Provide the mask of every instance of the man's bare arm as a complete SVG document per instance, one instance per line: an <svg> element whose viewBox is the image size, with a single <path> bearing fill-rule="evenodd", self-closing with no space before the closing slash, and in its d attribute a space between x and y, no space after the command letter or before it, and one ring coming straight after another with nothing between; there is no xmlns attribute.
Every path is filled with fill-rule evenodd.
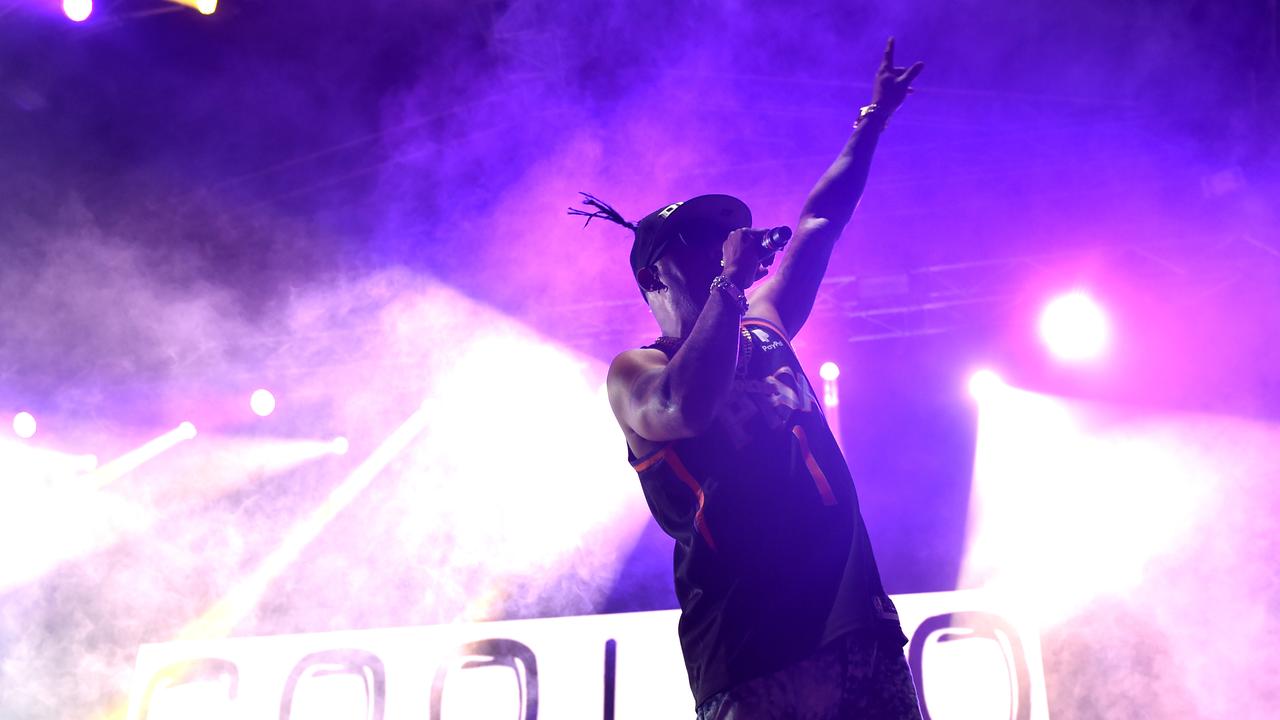
<svg viewBox="0 0 1280 720"><path fill-rule="evenodd" d="M877 108L860 121L841 152L815 185L803 207L794 239L785 253L774 276L763 282L752 300L753 309L758 307L762 313L775 315L789 335L794 336L804 324L811 310L835 244L852 215L865 187L877 141L887 119L906 97L910 84L924 67L919 61L907 69L893 66L893 39L889 38L878 72L872 102Z"/></svg>
<svg viewBox="0 0 1280 720"><path fill-rule="evenodd" d="M709 426L730 390L737 361L741 315L735 301L727 292L717 291L710 294L689 335L668 363L665 355L655 350L631 350L618 355L610 366L607 385L611 405L620 423L647 440L661 442L698 435ZM750 286L759 265L763 232L758 230L737 230L725 242L725 275L741 288Z"/></svg>

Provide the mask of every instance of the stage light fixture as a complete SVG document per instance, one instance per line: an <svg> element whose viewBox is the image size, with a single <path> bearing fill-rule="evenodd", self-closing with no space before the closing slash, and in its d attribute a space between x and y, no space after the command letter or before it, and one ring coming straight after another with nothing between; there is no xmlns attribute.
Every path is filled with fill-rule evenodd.
<svg viewBox="0 0 1280 720"><path fill-rule="evenodd" d="M75 22L83 22L92 14L93 6L92 0L63 0L62 5L65 15L71 20Z"/></svg>
<svg viewBox="0 0 1280 720"><path fill-rule="evenodd" d="M261 417L266 417L272 414L276 406L276 400L274 396L270 391L261 388L256 390L251 394L249 403L252 411L257 415Z"/></svg>
<svg viewBox="0 0 1280 720"><path fill-rule="evenodd" d="M828 381L834 381L839 377L840 373L839 367L833 362L827 361L820 365L819 374L822 379Z"/></svg>
<svg viewBox="0 0 1280 720"><path fill-rule="evenodd" d="M329 442L330 452L336 455L345 455L349 450L349 442L347 438L343 436L338 436Z"/></svg>
<svg viewBox="0 0 1280 720"><path fill-rule="evenodd" d="M840 423L838 378L840 373L839 368L833 361L826 361L819 368L819 375L822 380L822 401L829 428L839 447L843 450L843 436Z"/></svg>
<svg viewBox="0 0 1280 720"><path fill-rule="evenodd" d="M983 401L990 398L994 393L1005 387L1005 383L997 373L989 369L982 369L973 373L970 377L968 383L969 394L977 401Z"/></svg>
<svg viewBox="0 0 1280 720"><path fill-rule="evenodd" d="M1046 305L1039 318L1039 335L1054 356L1065 361L1085 361L1099 358L1106 349L1110 333L1108 320L1104 311L1089 295L1081 291L1076 291L1056 297Z"/></svg>
<svg viewBox="0 0 1280 720"><path fill-rule="evenodd" d="M12 424L13 429L16 435L23 439L28 439L35 435L37 428L35 417L30 413L22 410L15 415Z"/></svg>
<svg viewBox="0 0 1280 720"><path fill-rule="evenodd" d="M838 386L839 368L834 362L828 361L822 364L819 369L819 374L823 381L823 392L822 397L824 406L830 410L839 405L839 390ZM834 421L839 414L832 416L829 422ZM833 431L839 436L837 430L833 426Z"/></svg>
<svg viewBox="0 0 1280 720"><path fill-rule="evenodd" d="M214 14L218 7L218 0L167 0L170 2L188 7L206 16Z"/></svg>

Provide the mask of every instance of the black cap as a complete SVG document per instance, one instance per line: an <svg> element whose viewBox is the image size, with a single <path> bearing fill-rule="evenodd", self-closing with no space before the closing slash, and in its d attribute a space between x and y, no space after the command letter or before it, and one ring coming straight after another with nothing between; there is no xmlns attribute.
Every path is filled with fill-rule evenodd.
<svg viewBox="0 0 1280 720"><path fill-rule="evenodd" d="M733 230L751 226L751 211L744 202L732 196L720 194L709 194L695 197L687 201L673 203L649 214L636 224L634 241L630 256L633 273L656 262L665 252L670 242L677 239L677 235L684 233L695 236L700 231L711 230L726 235Z"/></svg>

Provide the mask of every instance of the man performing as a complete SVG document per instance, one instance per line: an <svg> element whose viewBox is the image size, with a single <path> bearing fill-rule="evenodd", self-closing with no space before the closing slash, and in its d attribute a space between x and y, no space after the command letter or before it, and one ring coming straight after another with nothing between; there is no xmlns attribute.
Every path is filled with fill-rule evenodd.
<svg viewBox="0 0 1280 720"><path fill-rule="evenodd" d="M667 206L633 225L590 195L586 202L597 210L578 214L611 219L635 230L631 268L663 335L651 345L619 353L608 370L608 393L653 516L675 541L674 572L681 612L679 634L699 720L921 718L896 611L883 589L849 471L790 343L807 319L834 246L863 192L877 138L924 66L894 67L891 38L875 78L871 104L862 108L849 141L813 189L802 210L793 242L772 277L763 279L777 249L766 230L752 229L750 210L739 199L710 194ZM761 280L749 298L743 292Z"/></svg>

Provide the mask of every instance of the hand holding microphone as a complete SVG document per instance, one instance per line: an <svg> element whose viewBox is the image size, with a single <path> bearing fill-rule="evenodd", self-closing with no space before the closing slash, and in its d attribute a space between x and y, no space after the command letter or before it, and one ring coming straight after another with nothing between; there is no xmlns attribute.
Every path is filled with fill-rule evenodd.
<svg viewBox="0 0 1280 720"><path fill-rule="evenodd" d="M721 264L725 269L725 275L729 277L741 288L745 289L765 275L777 252L784 248L792 236L791 228L781 226L765 230L749 228L741 228L730 233L723 246L723 257Z"/></svg>
<svg viewBox="0 0 1280 720"><path fill-rule="evenodd" d="M766 251L770 253L775 253L782 250L787 244L792 236L792 230L786 226L777 226L766 231L762 244Z"/></svg>

